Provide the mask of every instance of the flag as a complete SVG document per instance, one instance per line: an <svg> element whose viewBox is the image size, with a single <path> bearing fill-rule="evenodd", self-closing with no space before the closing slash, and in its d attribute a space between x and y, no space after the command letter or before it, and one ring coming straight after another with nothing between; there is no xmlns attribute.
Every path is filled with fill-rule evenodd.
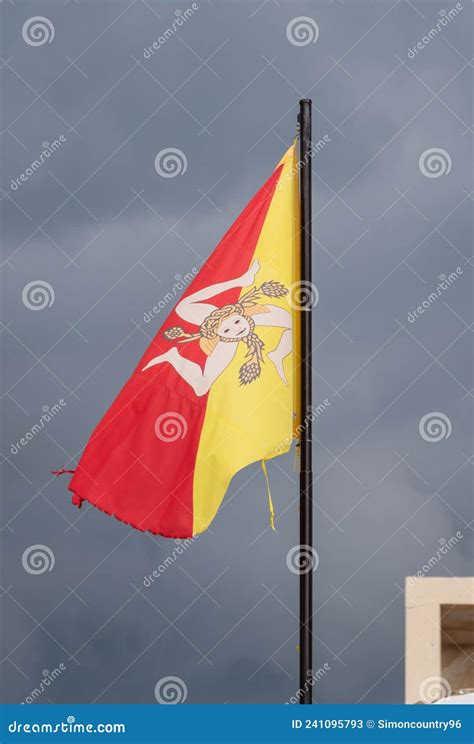
<svg viewBox="0 0 474 744"><path fill-rule="evenodd" d="M69 486L75 505L88 502L136 528L169 537L192 537L204 531L214 518L233 476L250 463L267 460L290 450L295 424L296 397L294 367L295 314L292 309L292 291L298 275L298 172L295 145L289 149L271 175L230 228L160 328L133 373L92 434Z"/></svg>

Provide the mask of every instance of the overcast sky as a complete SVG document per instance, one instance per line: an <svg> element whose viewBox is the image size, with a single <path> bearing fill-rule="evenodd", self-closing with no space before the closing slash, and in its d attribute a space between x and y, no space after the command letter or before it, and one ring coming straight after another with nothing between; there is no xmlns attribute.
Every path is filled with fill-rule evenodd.
<svg viewBox="0 0 474 744"><path fill-rule="evenodd" d="M177 278L200 266L294 138L299 97L313 97L315 138L328 137L314 160L314 252L319 302L315 310L314 398L331 402L315 423L315 542L320 561L315 576L315 669L327 665L314 691L319 703L403 701L404 583L459 531L462 535L429 575L469 575L472 564L472 372L469 326L472 321L472 180L471 4L464 2L454 16L443 2L266 1L177 3L148 0L2 2L3 52L3 333L4 427L2 448L4 589L2 645L4 700L21 703L55 668L61 671L38 702L156 703L155 685L168 676L178 677L188 703L285 703L297 691L297 577L287 569L286 555L298 540L297 478L292 453L268 464L278 532L270 531L265 482L257 464L236 475L212 528L177 556L174 541L139 533L92 508L75 509L67 492L68 477L51 478L51 468L74 466L93 428L133 370L146 345L164 320L164 312L146 323L144 315L172 290ZM165 179L155 169L155 156L168 147L180 150L182 174ZM26 446L12 447L57 403L61 410ZM26 556L38 544L51 570L31 572ZM143 581L170 556L173 563L148 587ZM28 168L56 139L58 143L40 167ZM39 310L30 293L40 280Z"/></svg>

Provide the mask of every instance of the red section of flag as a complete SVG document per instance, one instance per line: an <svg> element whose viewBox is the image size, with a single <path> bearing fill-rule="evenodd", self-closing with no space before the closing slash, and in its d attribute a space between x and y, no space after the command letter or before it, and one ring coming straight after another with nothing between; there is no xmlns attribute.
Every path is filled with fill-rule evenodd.
<svg viewBox="0 0 474 744"><path fill-rule="evenodd" d="M196 327L187 327L174 308L151 343L134 372L92 434L69 487L74 494L72 502L78 505L85 499L104 511L137 528L170 537L188 537L193 535L193 477L200 436L206 411L207 395L197 397L189 384L167 362L142 372L143 367L154 357L175 345L176 341L163 338L163 329L178 325L193 334ZM281 169L281 165L253 198L223 238L183 296L193 293L206 286L237 277L246 271L250 265ZM180 354L204 367L206 357L198 342L181 344ZM219 303L223 305L235 302L241 293L238 288L221 293Z"/></svg>

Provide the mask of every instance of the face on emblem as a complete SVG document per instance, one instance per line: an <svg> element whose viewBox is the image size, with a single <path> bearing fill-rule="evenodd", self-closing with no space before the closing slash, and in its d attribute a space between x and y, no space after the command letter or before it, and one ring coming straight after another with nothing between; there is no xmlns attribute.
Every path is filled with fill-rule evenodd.
<svg viewBox="0 0 474 744"><path fill-rule="evenodd" d="M238 314L234 314L225 319L221 322L217 331L218 336L224 340L240 340L246 337L250 331L250 325L246 317Z"/></svg>

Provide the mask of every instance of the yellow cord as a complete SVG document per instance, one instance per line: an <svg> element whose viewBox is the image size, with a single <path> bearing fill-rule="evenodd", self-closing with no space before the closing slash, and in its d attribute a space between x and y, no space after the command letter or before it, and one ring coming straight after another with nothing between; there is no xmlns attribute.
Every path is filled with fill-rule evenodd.
<svg viewBox="0 0 474 744"><path fill-rule="evenodd" d="M301 461L300 442L301 441L297 440L294 450L294 459L293 470L297 472L300 472L301 468Z"/></svg>
<svg viewBox="0 0 474 744"><path fill-rule="evenodd" d="M269 480L265 460L262 460L261 463L262 469L266 480L268 500L269 505L270 517L270 525L273 531L276 531L274 520L275 514L271 494Z"/></svg>

